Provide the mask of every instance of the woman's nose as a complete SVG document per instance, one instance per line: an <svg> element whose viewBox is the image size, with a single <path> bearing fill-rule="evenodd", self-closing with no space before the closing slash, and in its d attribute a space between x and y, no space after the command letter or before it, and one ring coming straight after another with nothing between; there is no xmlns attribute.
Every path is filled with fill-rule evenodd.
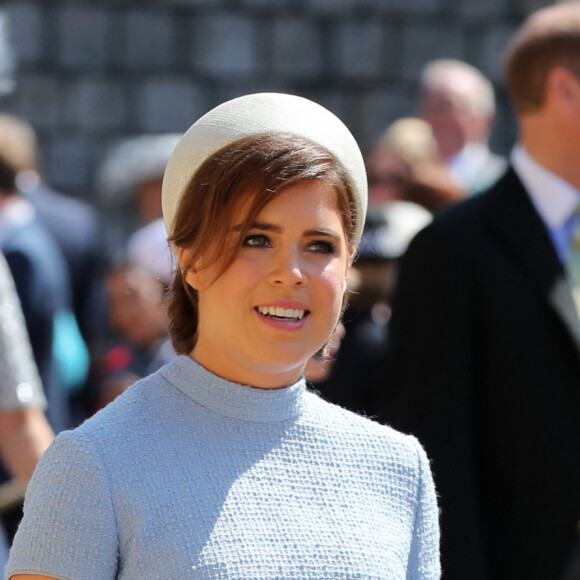
<svg viewBox="0 0 580 580"><path fill-rule="evenodd" d="M289 249L277 252L272 261L272 265L269 277L271 283L280 285L284 284L294 286L303 286L306 282L306 278L303 264L301 258L301 254L299 249Z"/></svg>

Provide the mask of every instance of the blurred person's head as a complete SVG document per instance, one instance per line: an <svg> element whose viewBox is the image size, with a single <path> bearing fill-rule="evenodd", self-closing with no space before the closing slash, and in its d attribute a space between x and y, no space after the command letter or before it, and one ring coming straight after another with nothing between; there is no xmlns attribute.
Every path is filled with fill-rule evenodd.
<svg viewBox="0 0 580 580"><path fill-rule="evenodd" d="M451 59L440 59L432 62L425 67L421 76L420 99L420 116L431 125L442 159L448 160L459 152L469 143L488 143L495 116L495 98L492 84L478 69L462 61Z"/></svg>
<svg viewBox="0 0 580 580"><path fill-rule="evenodd" d="M570 2L538 11L530 16L524 23L509 45L505 55L505 72L506 82L514 110L519 116L539 111L545 103L547 92L551 89L550 84L554 82L552 78L553 73L562 70L566 71L576 78L580 78L580 2Z"/></svg>
<svg viewBox="0 0 580 580"><path fill-rule="evenodd" d="M171 286L176 265L176 261L167 239L167 234L164 223L162 219L158 219L142 227L130 236L127 242L126 253L126 259L128 263L146 269L168 287Z"/></svg>
<svg viewBox="0 0 580 580"><path fill-rule="evenodd" d="M36 169L37 165L37 139L36 134L32 126L24 120L11 115L0 113L0 152L4 158L10 163L16 172Z"/></svg>
<svg viewBox="0 0 580 580"><path fill-rule="evenodd" d="M165 292L165 287L157 278L144 269L130 265L121 265L113 268L107 278L107 287L110 323L113 328L135 345L143 349L148 349L152 347L162 338L168 335L168 320L164 298Z"/></svg>
<svg viewBox="0 0 580 580"><path fill-rule="evenodd" d="M14 197L17 192L17 176L21 166L22 158L26 156L26 138L28 135L25 131L21 131L22 128L20 122L16 119L7 115L0 115L0 195L4 200Z"/></svg>
<svg viewBox="0 0 580 580"><path fill-rule="evenodd" d="M419 204L432 213L444 205L462 197L463 193L453 182L447 168L443 165L431 126L424 120L413 118L402 118L391 124L382 134L367 158L367 170L369 182L369 203L377 207L394 200L405 200Z"/></svg>
<svg viewBox="0 0 580 580"><path fill-rule="evenodd" d="M37 134L31 124L20 118L6 114L0 114L0 149L1 153L10 163L16 171L16 186L19 191L27 192L35 188L40 180L40 165Z"/></svg>
<svg viewBox="0 0 580 580"><path fill-rule="evenodd" d="M369 204L373 206L379 206L387 202L404 197L406 185L412 178L412 170L411 166L401 155L396 152L389 146L379 142L369 153L366 163L368 176L369 190Z"/></svg>
<svg viewBox="0 0 580 580"><path fill-rule="evenodd" d="M419 205L408 201L395 200L386 203L379 208L375 207L369 208L364 230L356 260L351 270L348 285L352 292L349 302L357 309L368 310L378 303L390 305L396 281L397 267L398 262L405 252L412 238L432 220L432 213Z"/></svg>
<svg viewBox="0 0 580 580"><path fill-rule="evenodd" d="M124 203L130 203L137 209L142 223L148 224L162 217L161 194L163 175L168 161L181 136L180 134L161 134L159 135L143 135L126 139L110 149L98 173L98 187L105 200L112 205Z"/></svg>
<svg viewBox="0 0 580 580"><path fill-rule="evenodd" d="M505 77L512 103L520 125L520 140L531 155L544 166L580 189L580 165L577 160L580 147L580 2L573 1L538 10L526 19L508 46L505 55Z"/></svg>
<svg viewBox="0 0 580 580"><path fill-rule="evenodd" d="M413 164L438 160L437 146L430 126L425 122L419 119L409 118L402 118L389 125L377 141L367 158L367 168L369 183L369 202L373 205L380 205L386 202L405 197L405 189L413 177Z"/></svg>

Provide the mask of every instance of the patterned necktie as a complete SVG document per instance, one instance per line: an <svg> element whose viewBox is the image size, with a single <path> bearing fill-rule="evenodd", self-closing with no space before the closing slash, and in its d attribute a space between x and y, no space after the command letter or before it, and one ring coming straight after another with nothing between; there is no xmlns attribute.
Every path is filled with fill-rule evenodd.
<svg viewBox="0 0 580 580"><path fill-rule="evenodd" d="M579 206L571 221L570 239L569 246L569 253L567 267L567 272L572 285L572 291L578 314L580 318L580 208Z"/></svg>

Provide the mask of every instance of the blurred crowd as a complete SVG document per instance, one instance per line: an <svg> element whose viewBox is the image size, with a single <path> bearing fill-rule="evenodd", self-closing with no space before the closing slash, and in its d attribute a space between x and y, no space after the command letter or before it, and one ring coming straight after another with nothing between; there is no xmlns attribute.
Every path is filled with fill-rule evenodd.
<svg viewBox="0 0 580 580"><path fill-rule="evenodd" d="M431 458L442 505L443 568L449 578L561 578L578 535L580 507L579 465L580 416L568 417L580 410L580 323L575 303L568 297L563 315L553 305L565 291L559 285L569 255L561 247L554 219L545 197L525 198L537 182L544 187L562 187L530 162L527 155L574 187L573 201L579 202L580 98L580 26L572 32L570 79L563 63L546 71L549 114L517 100L526 90L517 70L505 72L522 135L509 161L488 148L496 111L493 85L477 68L451 58L432 62L423 69L414 117L400 118L384 129L366 156L369 187L369 211L362 243L348 282L349 300L343 319L332 336L326 358L309 362L307 376L313 389L332 402L418 435ZM2 480L28 480L8 449L2 420L15 410L34 413L28 448L43 450L54 433L77 425L112 400L137 379L151 373L175 356L169 340L165 300L175 263L166 238L161 211L161 185L165 165L180 135L138 135L115 145L106 155L97 174L95 206L54 191L44 178L35 130L26 120L0 114L0 246L8 268L0 269L0 286L10 287L0 303L0 325L10 326L5 336L14 337L12 317L19 311L19 341L0 344L0 359L16 351L18 376L13 379L14 400L0 392L0 451L7 469ZM15 501L4 507L4 525L10 537L19 513L10 515ZM523 490L522 477L536 478L542 488L533 493ZM565 491L556 496L551 480L566 479ZM534 510L540 496L551 519ZM573 564L565 580L580 578ZM531 48L524 58L542 60ZM539 565L532 552L547 553ZM517 190L519 198L512 202L507 190ZM525 241L509 242L508 236L522 237ZM525 553L529 565L520 566Z"/></svg>

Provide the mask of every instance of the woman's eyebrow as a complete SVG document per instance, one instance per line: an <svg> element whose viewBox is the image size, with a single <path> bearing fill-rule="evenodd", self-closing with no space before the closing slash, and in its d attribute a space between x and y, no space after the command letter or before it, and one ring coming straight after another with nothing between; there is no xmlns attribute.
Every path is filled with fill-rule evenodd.
<svg viewBox="0 0 580 580"><path fill-rule="evenodd" d="M308 230L303 233L304 236L311 237L322 236L327 237L331 237L340 240L341 236L336 231L323 229L311 229L313 230Z"/></svg>
<svg viewBox="0 0 580 580"><path fill-rule="evenodd" d="M341 239L340 233L332 230L322 229L311 229L303 232L304 237L314 237L318 236L329 237L339 240ZM250 230L257 230L278 233L282 233L282 228L279 226L274 224L262 222L256 222L250 226ZM238 224L232 227L232 231L240 231L242 228L242 224Z"/></svg>
<svg viewBox="0 0 580 580"><path fill-rule="evenodd" d="M282 229L281 227L273 224L267 223L256 222L251 225L249 229L255 229L263 231L269 231L277 233L281 233ZM242 224L237 224L232 227L232 231L240 231L242 228Z"/></svg>

